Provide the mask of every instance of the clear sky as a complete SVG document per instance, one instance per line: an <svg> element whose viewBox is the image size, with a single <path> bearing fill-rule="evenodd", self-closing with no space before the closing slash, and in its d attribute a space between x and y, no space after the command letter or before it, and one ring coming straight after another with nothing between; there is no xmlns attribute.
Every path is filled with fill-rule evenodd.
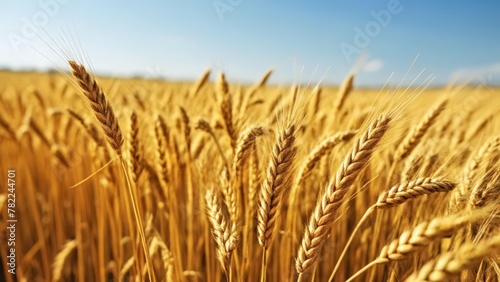
<svg viewBox="0 0 500 282"><path fill-rule="evenodd" d="M324 77L324 83L339 83L351 69L357 69L356 85L381 85L392 76L390 83L397 84L418 55L406 83L408 83L425 69L419 81L435 74L433 85L442 85L454 79L466 77L482 83L500 84L500 1L435 1L431 0L335 1L194 0L124 1L47 0L29 1L10 1L0 0L0 66L17 69L36 68L67 68L64 62L52 48L65 45L65 40L78 43L87 55L97 73L116 76L140 75L176 79L195 79L208 67L216 71L225 71L229 80L236 82L254 82L270 67L276 69L271 82L280 83L295 81L316 83Z"/></svg>

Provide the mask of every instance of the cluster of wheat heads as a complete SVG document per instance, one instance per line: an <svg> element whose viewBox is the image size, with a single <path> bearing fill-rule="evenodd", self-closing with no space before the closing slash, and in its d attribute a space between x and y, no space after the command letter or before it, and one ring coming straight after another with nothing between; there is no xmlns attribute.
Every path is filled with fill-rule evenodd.
<svg viewBox="0 0 500 282"><path fill-rule="evenodd" d="M70 62L70 74L30 74L0 73L0 173L16 168L18 181L17 281L397 281L497 281L500 276L499 257L500 244L497 214L500 183L500 117L496 115L500 104L500 91L486 87L468 88L386 90L353 88L353 74L338 88L267 85L271 70L252 86L230 85L222 73L211 83L208 69L194 84L135 79L125 80L96 78L80 63ZM5 245L0 248L4 281L16 281L5 269L7 250ZM1 219L6 217L6 189L0 195ZM5 239L5 223L3 219L0 226Z"/></svg>

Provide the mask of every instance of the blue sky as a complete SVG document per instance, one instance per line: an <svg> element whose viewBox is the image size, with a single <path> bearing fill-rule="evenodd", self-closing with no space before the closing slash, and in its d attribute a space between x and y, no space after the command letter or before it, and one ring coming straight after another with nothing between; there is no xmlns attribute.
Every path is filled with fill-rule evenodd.
<svg viewBox="0 0 500 282"><path fill-rule="evenodd" d="M276 69L271 81L278 84L295 81L315 83L322 79L326 83L338 84L353 69L357 70L356 84L366 86L382 85L387 81L396 85L419 55L404 83L409 84L424 69L418 83L433 75L433 85L443 85L451 80L468 78L483 83L500 84L500 1L434 1L430 0L336 1L193 0L123 1L46 0L32 1L2 1L0 13L0 66L17 69L36 68L67 68L61 52L52 50L65 45L67 39L81 46L97 73L116 76L140 75L176 79L195 79L207 68L225 72L232 82L251 82L257 80L270 67Z"/></svg>

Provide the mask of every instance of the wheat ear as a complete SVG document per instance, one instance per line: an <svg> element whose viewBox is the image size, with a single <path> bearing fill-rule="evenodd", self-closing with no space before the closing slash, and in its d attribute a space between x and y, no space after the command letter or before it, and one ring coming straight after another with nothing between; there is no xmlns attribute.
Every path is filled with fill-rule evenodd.
<svg viewBox="0 0 500 282"><path fill-rule="evenodd" d="M485 206L489 201L498 201L498 192L500 189L500 174L497 173L497 170L491 170L486 172L479 183L477 183L471 191L468 199L467 206L470 209L474 209Z"/></svg>
<svg viewBox="0 0 500 282"><path fill-rule="evenodd" d="M79 85L83 92L83 93L89 102L95 116L100 123L110 145L118 155L121 155L121 151L123 142L123 138L121 130L115 115L104 93L99 85L91 75L86 71L85 67L73 61L69 61L73 76L77 79Z"/></svg>
<svg viewBox="0 0 500 282"><path fill-rule="evenodd" d="M317 203L314 211L305 230L301 245L296 260L296 268L299 275L299 280L307 281L310 271L316 263L321 249L329 234L335 218L340 216L337 212L344 201L344 197L360 172L367 164L375 148L387 130L390 122L390 118L382 115L369 125L367 131L363 133L355 143L351 151L346 157L338 169L335 177L331 179L324 193L321 198Z"/></svg>
<svg viewBox="0 0 500 282"><path fill-rule="evenodd" d="M432 242L450 235L456 232L463 227L468 224L488 217L492 208L486 208L474 213L469 213L455 214L443 217L435 218L430 221L422 222L414 228L406 231L401 234L399 238L384 246L376 259L357 272L346 281L351 281L363 273L370 268L378 264L382 264L394 261L398 261L408 259L410 255L418 251L432 243Z"/></svg>
<svg viewBox="0 0 500 282"><path fill-rule="evenodd" d="M255 143L257 137L263 135L265 131L262 127L254 127L243 130L238 139L236 147L235 154L233 160L233 174L238 175L240 170L243 168L243 164L245 159L245 154Z"/></svg>
<svg viewBox="0 0 500 282"><path fill-rule="evenodd" d="M257 216L258 228L258 239L259 243L264 249L268 249L271 244L278 210L280 206L283 192L290 187L292 178L292 168L297 149L295 145L295 126L292 124L277 135L276 142L273 147L271 159L268 166L266 180L263 182L258 203L258 212Z"/></svg>
<svg viewBox="0 0 500 282"><path fill-rule="evenodd" d="M138 124L137 115L135 112L132 112L130 119L129 144L129 165L131 169L131 176L133 181L136 186L142 169L142 157L139 142L139 128Z"/></svg>
<svg viewBox="0 0 500 282"><path fill-rule="evenodd" d="M137 196L134 192L131 186L130 181L125 162L122 158L122 152L123 136L116 118L112 109L108 102L104 93L101 88L97 83L94 78L92 78L83 66L73 61L69 61L73 74L77 79L79 84L82 89L85 96L88 100L96 118L98 119L110 145L121 158L121 164L124 172L131 204L133 208L135 218L140 235L143 249L148 267L148 273L150 281L156 281L153 271L154 271L152 262L148 250L141 217L140 218L139 209L137 201Z"/></svg>
<svg viewBox="0 0 500 282"><path fill-rule="evenodd" d="M397 261L407 259L409 255L416 252L436 240L443 238L452 234L467 224L489 217L489 212L475 212L477 213L463 214L458 214L437 218L421 223L411 230L406 231L401 234L399 238L384 246L381 251L377 259L380 263L385 263L391 261Z"/></svg>
<svg viewBox="0 0 500 282"><path fill-rule="evenodd" d="M467 243L463 245L457 250L448 252L441 255L435 259L427 263L416 272L409 276L406 281L410 282L423 281L445 281L449 278L460 274L466 268L484 259L497 254L500 249L500 235L496 235L488 239L483 240L476 244L474 243Z"/></svg>
<svg viewBox="0 0 500 282"><path fill-rule="evenodd" d="M189 116L186 111L184 107L180 106L181 117L184 129L184 135L187 149L187 153L190 154L191 146L191 131L190 120Z"/></svg>
<svg viewBox="0 0 500 282"><path fill-rule="evenodd" d="M237 132L234 125L233 121L232 106L233 108L232 102L232 98L229 92L229 88L224 74L220 73L217 81L216 88L217 93L220 100L220 105L221 112L226 128L226 130L230 138L232 147L234 149L236 144Z"/></svg>
<svg viewBox="0 0 500 282"><path fill-rule="evenodd" d="M156 147L155 153L158 161L157 166L158 171L159 170L160 174L160 178L164 185L168 185L169 181L169 173L166 153L168 148L169 138L169 129L162 116L157 114L156 118L154 132L155 133Z"/></svg>
<svg viewBox="0 0 500 282"><path fill-rule="evenodd" d="M410 200L415 199L421 196L437 192L447 192L453 189L457 185L450 181L437 178L421 178L411 181L406 181L400 184L394 186L387 192L383 192L379 197L376 203L367 210L351 233L349 238L343 250L329 279L332 282L336 272L339 268L342 260L347 252L348 248L352 242L354 236L362 225L376 209L385 209L401 205Z"/></svg>
<svg viewBox="0 0 500 282"><path fill-rule="evenodd" d="M263 249L261 267L261 281L266 281L267 251L270 247L272 243L274 232L276 222L284 193L292 184L293 168L294 161L297 150L295 143L295 124L290 124L283 130L277 134L276 139L268 166L266 178L263 182L260 192L257 211L257 236L259 244Z"/></svg>
<svg viewBox="0 0 500 282"><path fill-rule="evenodd" d="M260 183L260 175L259 162L259 158L255 144L251 149L251 159L249 167L248 194L248 208L250 216L254 216L256 211L255 208L257 195L259 191Z"/></svg>
<svg viewBox="0 0 500 282"><path fill-rule="evenodd" d="M225 167L224 167L220 177L220 180L222 188L223 199L228 211L230 224L231 236L235 239L233 243L237 245L239 243L240 225L240 220L239 203L240 201L238 193L237 186L231 185L230 181L229 173Z"/></svg>
<svg viewBox="0 0 500 282"><path fill-rule="evenodd" d="M235 239L231 236L230 223L223 213L222 210L220 197L214 189L211 188L206 191L205 198L207 213L212 228L212 232L217 245L217 256L225 273L228 274L229 271L232 252L236 248Z"/></svg>
<svg viewBox="0 0 500 282"><path fill-rule="evenodd" d="M379 197L375 206L380 209L381 208L389 208L394 206L399 205L411 199L437 192L448 192L452 190L456 185L456 183L438 178L420 178L410 181L406 181L398 185L393 186L389 191L382 193Z"/></svg>
<svg viewBox="0 0 500 282"><path fill-rule="evenodd" d="M195 129L198 129L203 131L207 133L212 137L221 156L227 169L229 169L229 165L225 155L225 153L221 146L219 141L212 127L207 121L203 119L199 119L195 126Z"/></svg>

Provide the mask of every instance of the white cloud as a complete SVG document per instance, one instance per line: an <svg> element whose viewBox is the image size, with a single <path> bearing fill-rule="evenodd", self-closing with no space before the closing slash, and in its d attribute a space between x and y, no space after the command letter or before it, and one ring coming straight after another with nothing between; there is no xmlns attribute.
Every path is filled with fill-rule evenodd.
<svg viewBox="0 0 500 282"><path fill-rule="evenodd" d="M450 79L450 83L455 83L478 84L485 84L489 85L494 84L500 84L500 62L499 62L488 65L486 65L473 68L461 68L456 70L451 74Z"/></svg>
<svg viewBox="0 0 500 282"><path fill-rule="evenodd" d="M379 59L375 59L368 61L363 67L361 71L364 72L370 72L368 73L380 71L383 67L383 61Z"/></svg>

